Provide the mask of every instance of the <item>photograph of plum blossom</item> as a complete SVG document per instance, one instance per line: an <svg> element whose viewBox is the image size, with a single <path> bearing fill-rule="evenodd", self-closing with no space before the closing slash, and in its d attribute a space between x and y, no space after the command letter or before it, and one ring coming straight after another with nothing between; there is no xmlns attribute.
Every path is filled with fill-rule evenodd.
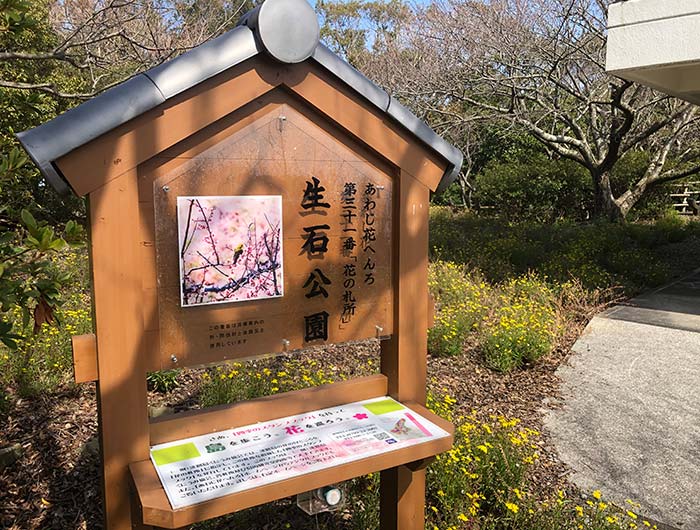
<svg viewBox="0 0 700 530"><path fill-rule="evenodd" d="M202 196L198 197L177 197L181 291L181 306L190 306L236 302L283 296L282 235L282 196Z"/></svg>

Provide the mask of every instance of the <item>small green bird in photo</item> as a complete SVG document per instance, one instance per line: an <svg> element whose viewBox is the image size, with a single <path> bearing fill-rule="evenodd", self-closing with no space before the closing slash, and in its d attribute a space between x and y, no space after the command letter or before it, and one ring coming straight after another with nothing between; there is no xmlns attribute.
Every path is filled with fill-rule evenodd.
<svg viewBox="0 0 700 530"><path fill-rule="evenodd" d="M244 245L242 242L241 244L234 248L233 265L236 265L243 253Z"/></svg>

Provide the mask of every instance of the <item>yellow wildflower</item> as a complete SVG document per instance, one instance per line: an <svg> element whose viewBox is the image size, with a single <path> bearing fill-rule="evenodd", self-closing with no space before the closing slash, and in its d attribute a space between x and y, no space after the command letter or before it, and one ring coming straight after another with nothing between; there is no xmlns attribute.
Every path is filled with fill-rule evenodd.
<svg viewBox="0 0 700 530"><path fill-rule="evenodd" d="M508 502L505 502L505 505L507 509L514 513L518 513L519 509L519 506L516 504Z"/></svg>

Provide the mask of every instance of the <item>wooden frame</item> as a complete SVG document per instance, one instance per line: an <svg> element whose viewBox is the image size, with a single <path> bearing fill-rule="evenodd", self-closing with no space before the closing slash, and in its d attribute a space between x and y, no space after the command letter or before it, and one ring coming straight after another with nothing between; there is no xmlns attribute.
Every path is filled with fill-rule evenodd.
<svg viewBox="0 0 700 530"><path fill-rule="evenodd" d="M451 438L441 438L428 443L365 459L359 462L330 467L323 470L251 490L223 497L178 510L172 510L151 462L147 460L131 464L130 468L135 490L138 494L143 522L162 528L179 528L195 522L223 515L336 482L347 480L356 476L424 460L449 449L452 443ZM265 421L279 417L307 412L314 409L341 405L347 402L349 395L357 401L386 395L388 382L385 376L377 375L364 378L272 396L220 407L213 410L188 414L180 418L151 421L151 443L155 444L214 431L226 425L231 429L253 421ZM453 432L453 426L418 404L406 403L411 409L449 432Z"/></svg>
<svg viewBox="0 0 700 530"><path fill-rule="evenodd" d="M105 521L107 530L180 526L370 472L381 471L381 530L422 530L424 522L425 466L431 457L450 448L452 436L279 483L178 510L171 510L149 460L149 445L181 437L387 394L452 433L452 427L425 409L427 331L432 316L427 285L428 216L429 196L445 173L446 164L418 140L324 70L311 62L283 66L259 55L208 80L60 158L56 164L76 192L88 197L89 207L95 334L73 339L76 381L97 380L104 484ZM257 120L266 106L289 104L305 112L322 133L349 148L358 158L392 178L393 192L392 221L392 267L393 335L381 345L381 375L156 421L148 420L145 379L147 371L165 368L159 354L158 331L150 327L148 314L157 311L154 233L153 182L167 161L189 156L215 141L225 126L242 127Z"/></svg>
<svg viewBox="0 0 700 530"><path fill-rule="evenodd" d="M177 510L171 508L162 486L150 460L139 462L129 465L134 487L137 493L141 519L146 523L159 528L177 529L204 520L224 515L293 495L354 478L358 476L401 466L409 472L414 474L405 466L428 459L451 448L452 438L442 438L428 443L368 458L355 462L331 467L318 471L239 493L230 495ZM418 404L404 403L411 409L444 429L450 429L451 425ZM423 473L422 469L415 473Z"/></svg>

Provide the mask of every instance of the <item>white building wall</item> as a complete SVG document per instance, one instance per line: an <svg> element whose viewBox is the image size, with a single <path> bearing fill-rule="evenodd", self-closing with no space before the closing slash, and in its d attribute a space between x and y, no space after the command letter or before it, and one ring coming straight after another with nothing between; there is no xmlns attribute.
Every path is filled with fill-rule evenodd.
<svg viewBox="0 0 700 530"><path fill-rule="evenodd" d="M607 70L621 77L640 82L677 96L700 103L700 0L630 0L610 5L608 16Z"/></svg>

